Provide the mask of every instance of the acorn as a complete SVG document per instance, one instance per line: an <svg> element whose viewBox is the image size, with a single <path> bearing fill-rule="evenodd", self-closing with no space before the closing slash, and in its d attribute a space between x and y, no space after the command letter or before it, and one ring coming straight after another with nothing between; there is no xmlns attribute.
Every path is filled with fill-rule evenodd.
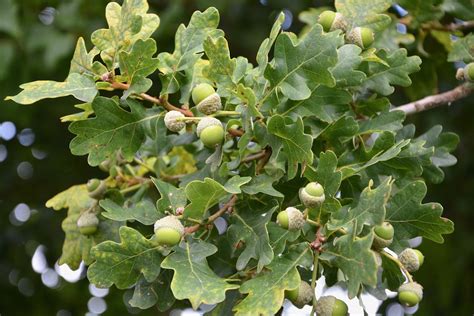
<svg viewBox="0 0 474 316"><path fill-rule="evenodd" d="M304 216L302 212L301 212L297 209L293 207L289 207L282 211L277 215L277 223L282 227L291 231L298 230L302 228L304 226L305 222Z"/></svg>
<svg viewBox="0 0 474 316"><path fill-rule="evenodd" d="M178 111L173 110L166 113L164 119L165 125L168 129L169 130L173 132L179 132L186 127L186 123L183 121L176 120L179 119L183 118L186 116L184 114Z"/></svg>
<svg viewBox="0 0 474 316"><path fill-rule="evenodd" d="M364 49L370 46L374 41L374 34L372 30L368 28L362 27L356 27L349 32L346 37L348 42L357 45L362 48Z"/></svg>
<svg viewBox="0 0 474 316"><path fill-rule="evenodd" d="M294 289L295 290L286 291L286 296L296 307L301 308L308 304L312 301L314 293L311 287L307 282L303 281L302 280L298 288Z"/></svg>
<svg viewBox="0 0 474 316"><path fill-rule="evenodd" d="M326 33L327 32L333 31L339 29L343 31L346 31L348 23L344 17L341 13L328 10L322 12L319 16L318 22L320 23Z"/></svg>
<svg viewBox="0 0 474 316"><path fill-rule="evenodd" d="M348 307L344 301L340 300L333 296L325 296L320 298L317 302L315 310L318 316L342 316L348 314Z"/></svg>
<svg viewBox="0 0 474 316"><path fill-rule="evenodd" d="M196 104L197 110L206 115L212 114L220 110L222 108L221 97L217 94L212 86L206 83L201 83L194 88L192 92L192 96L193 102Z"/></svg>
<svg viewBox="0 0 474 316"><path fill-rule="evenodd" d="M372 247L375 249L379 250L389 246L392 243L394 234L394 229L392 225L388 222L384 222L380 225L378 225L374 227L374 237Z"/></svg>
<svg viewBox="0 0 474 316"><path fill-rule="evenodd" d="M101 198L105 192L107 188L107 187L104 181L97 179L90 179L87 183L86 185L88 192L89 197L97 200Z"/></svg>
<svg viewBox="0 0 474 316"><path fill-rule="evenodd" d="M465 79L470 82L474 82L474 62L471 62L464 67L464 71L463 71Z"/></svg>
<svg viewBox="0 0 474 316"><path fill-rule="evenodd" d="M406 270L410 272L414 272L418 270L423 263L424 261L424 256L419 250L410 248L407 248L401 252L398 257L399 260L406 269Z"/></svg>
<svg viewBox="0 0 474 316"><path fill-rule="evenodd" d="M414 306L420 302L422 300L423 296L423 287L419 284L416 282L410 282L401 285L398 290L398 297L401 304L405 306L410 307Z"/></svg>
<svg viewBox="0 0 474 316"><path fill-rule="evenodd" d="M156 241L160 244L169 246L173 246L179 243L181 239L184 234L184 227L180 221L176 216L171 215L160 219L155 222L154 226L154 230L156 237Z"/></svg>
<svg viewBox="0 0 474 316"><path fill-rule="evenodd" d="M225 134L224 129L221 122L217 119L212 117L205 117L199 121L196 132L198 136L206 147L210 147L210 148L214 147L218 144L222 143L224 139Z"/></svg>
<svg viewBox="0 0 474 316"><path fill-rule="evenodd" d="M316 207L320 205L324 202L325 198L324 189L319 183L315 182L309 182L305 187L300 189L299 194L300 201L302 202L304 206L308 208L312 208Z"/></svg>
<svg viewBox="0 0 474 316"><path fill-rule="evenodd" d="M97 230L99 224L99 220L95 213L90 212L86 212L82 214L81 214L76 223L78 227L81 234L86 235L90 235L94 234Z"/></svg>

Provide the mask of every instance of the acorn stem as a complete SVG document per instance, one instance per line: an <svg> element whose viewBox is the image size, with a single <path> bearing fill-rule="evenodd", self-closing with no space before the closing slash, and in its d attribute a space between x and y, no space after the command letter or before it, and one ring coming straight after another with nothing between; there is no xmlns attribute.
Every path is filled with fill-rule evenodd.
<svg viewBox="0 0 474 316"><path fill-rule="evenodd" d="M231 116L236 115L240 116L241 114L240 112L236 111L219 111L210 116Z"/></svg>
<svg viewBox="0 0 474 316"><path fill-rule="evenodd" d="M396 258L395 258L388 253L384 251L381 251L380 253L389 259L396 263L406 276L409 282L413 282L413 280L412 276L406 269L400 261Z"/></svg>
<svg viewBox="0 0 474 316"><path fill-rule="evenodd" d="M317 301L315 293L316 283L318 269L319 253L318 251L314 251L313 263L313 267L311 283L311 287L313 291L313 306L311 311L310 316L314 316L316 307Z"/></svg>
<svg viewBox="0 0 474 316"><path fill-rule="evenodd" d="M180 118L176 118L175 120L179 122L184 121L199 121L204 118L200 117L182 117Z"/></svg>

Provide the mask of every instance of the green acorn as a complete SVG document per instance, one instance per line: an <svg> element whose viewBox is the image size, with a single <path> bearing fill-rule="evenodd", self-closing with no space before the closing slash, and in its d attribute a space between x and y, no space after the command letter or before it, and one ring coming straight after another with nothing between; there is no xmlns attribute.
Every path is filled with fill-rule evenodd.
<svg viewBox="0 0 474 316"><path fill-rule="evenodd" d="M327 10L328 11L323 11L320 15L318 20L319 24L323 27L324 31L327 32L333 31L339 29L343 31L346 31L347 27L347 22L343 15L340 13Z"/></svg>
<svg viewBox="0 0 474 316"><path fill-rule="evenodd" d="M286 291L286 296L296 307L301 308L308 304L312 301L314 293L310 285L306 282L302 280L298 288L294 289L295 290Z"/></svg>
<svg viewBox="0 0 474 316"><path fill-rule="evenodd" d="M82 214L81 214L76 223L78 227L81 234L86 235L90 235L94 234L97 230L99 224L99 220L95 213L90 212L86 212Z"/></svg>
<svg viewBox="0 0 474 316"><path fill-rule="evenodd" d="M154 226L154 230L157 243L169 246L173 246L179 243L181 239L184 234L184 227L180 221L176 216L171 215L160 219L155 222Z"/></svg>
<svg viewBox="0 0 474 316"><path fill-rule="evenodd" d="M280 226L284 228L292 231L301 229L304 226L305 222L304 216L302 212L301 212L297 209L293 207L289 207L282 211L277 215L277 222Z"/></svg>
<svg viewBox="0 0 474 316"><path fill-rule="evenodd" d="M348 307L344 301L340 300L333 296L325 296L320 298L317 302L315 311L318 316L344 316L348 314Z"/></svg>
<svg viewBox="0 0 474 316"><path fill-rule="evenodd" d="M372 30L368 28L362 27L356 27L349 32L346 37L348 42L357 45L362 48L364 49L368 47L373 43L374 39L374 34Z"/></svg>
<svg viewBox="0 0 474 316"><path fill-rule="evenodd" d="M424 256L419 250L410 248L407 248L401 252L398 257L403 266L410 272L414 272L418 270L423 263L424 261Z"/></svg>
<svg viewBox="0 0 474 316"><path fill-rule="evenodd" d="M91 179L87 182L86 186L88 191L89 198L90 197L97 200L101 198L105 192L107 188L107 187L104 181L97 179Z"/></svg>
<svg viewBox="0 0 474 316"><path fill-rule="evenodd" d="M193 101L196 105L197 109L202 113L206 115L212 114L216 112L222 108L221 97L217 94L212 86L206 83L203 83L198 85L193 89L192 93L192 97Z"/></svg>
<svg viewBox="0 0 474 316"><path fill-rule="evenodd" d="M304 206L308 208L312 208L316 207L320 205L324 202L325 198L324 189L319 183L315 182L309 182L305 187L300 189L299 194L300 201L302 202Z"/></svg>
<svg viewBox="0 0 474 316"><path fill-rule="evenodd" d="M466 80L470 82L474 82L474 62L467 64L464 68L464 76Z"/></svg>
<svg viewBox="0 0 474 316"><path fill-rule="evenodd" d="M394 229L392 225L388 222L383 222L381 225L375 226L374 231L374 238L372 246L373 248L378 250L387 247L392 243L394 234Z"/></svg>
<svg viewBox="0 0 474 316"><path fill-rule="evenodd" d="M221 122L217 119L212 117L205 117L199 121L196 132L198 136L201 140L205 146L212 148L221 143L224 139L225 134L224 129Z"/></svg>
<svg viewBox="0 0 474 316"><path fill-rule="evenodd" d="M185 117L185 115L184 114L178 111L173 110L166 113L164 119L165 125L168 129L169 130L173 132L178 132L185 128L186 124L184 121L180 121L176 119L180 119Z"/></svg>
<svg viewBox="0 0 474 316"><path fill-rule="evenodd" d="M398 297L401 304L406 306L409 307L415 306L417 304L422 300L423 296L423 287L419 284L415 282L410 282L401 285L398 290Z"/></svg>

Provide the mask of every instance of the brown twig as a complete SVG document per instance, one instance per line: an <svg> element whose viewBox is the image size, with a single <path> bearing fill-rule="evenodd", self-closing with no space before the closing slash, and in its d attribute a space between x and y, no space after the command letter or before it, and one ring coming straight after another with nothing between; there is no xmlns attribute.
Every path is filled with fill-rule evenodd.
<svg viewBox="0 0 474 316"><path fill-rule="evenodd" d="M468 96L474 91L474 85L467 83L455 88L449 91L435 95L432 95L413 102L408 103L394 108L393 107L392 111L399 110L404 112L408 115L420 112L434 108L443 105L449 105L453 102Z"/></svg>
<svg viewBox="0 0 474 316"><path fill-rule="evenodd" d="M260 158L259 162L257 165L256 169L256 173L259 174L269 160L272 154L272 151L270 147L266 147L265 150L265 154L264 156Z"/></svg>
<svg viewBox="0 0 474 316"><path fill-rule="evenodd" d="M182 113L186 116L191 117L195 115L190 111L190 110L177 107L171 104L164 98L157 98L144 93L140 93L142 94L137 94L137 96L144 100L157 104L162 106L169 111L173 110L178 111ZM129 89L130 85L128 84L117 82L112 82L110 86L114 89L126 90Z"/></svg>
<svg viewBox="0 0 474 316"><path fill-rule="evenodd" d="M249 162L260 159L261 158L265 157L266 153L266 151L264 150L258 153L247 156L241 160L241 164Z"/></svg>
<svg viewBox="0 0 474 316"><path fill-rule="evenodd" d="M229 128L228 131L229 134L235 137L239 137L243 136L245 132L243 130L233 129L234 128Z"/></svg>
<svg viewBox="0 0 474 316"><path fill-rule="evenodd" d="M432 23L424 24L421 26L423 29L430 30L436 30L452 32L457 31L469 30L474 28L474 21L463 21L465 22L456 23L452 23L444 25L439 23Z"/></svg>
<svg viewBox="0 0 474 316"><path fill-rule="evenodd" d="M197 231L201 226L209 224L215 221L215 220L226 212L231 210L237 199L237 195L232 195L232 196L226 204L222 206L219 210L208 218L205 222L205 223L193 225L194 226L186 227L185 229L185 233L187 234L191 234Z"/></svg>

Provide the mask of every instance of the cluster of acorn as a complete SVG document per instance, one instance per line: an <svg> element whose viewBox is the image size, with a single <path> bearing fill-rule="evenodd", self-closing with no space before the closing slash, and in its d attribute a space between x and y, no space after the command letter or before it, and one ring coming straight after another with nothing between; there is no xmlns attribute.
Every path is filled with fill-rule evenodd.
<svg viewBox="0 0 474 316"><path fill-rule="evenodd" d="M347 42L357 45L364 49L368 47L373 43L374 39L374 34L372 30L368 28L364 27L355 27L348 31L348 23L344 16L341 13L328 10L324 11L320 14L318 22L323 28L325 32L333 31L338 29L346 33L346 38Z"/></svg>
<svg viewBox="0 0 474 316"><path fill-rule="evenodd" d="M205 146L212 148L219 144L224 140L225 134L223 126L221 121L213 117L209 116L222 109L221 97L215 91L211 85L206 83L200 83L192 90L192 97L193 101L196 105L197 110L207 116L200 119L196 131L197 135ZM186 127L185 116L184 114L178 111L173 110L166 113L164 120L166 127L173 132L179 132Z"/></svg>
<svg viewBox="0 0 474 316"><path fill-rule="evenodd" d="M409 282L400 286L398 290L398 296L400 303L409 307L414 306L422 300L423 294L423 289L421 285L415 282ZM374 238L372 246L374 249L379 251L384 248L390 246L393 240L394 232L393 226L389 222L385 222L374 228ZM398 255L399 261L408 272L415 272L420 268L424 261L424 255L417 249L407 248Z"/></svg>
<svg viewBox="0 0 474 316"><path fill-rule="evenodd" d="M94 234L97 230L99 224L99 220L97 215L100 211L100 207L96 205L95 206L87 210L81 214L77 221L77 226L81 234L88 236ZM86 185L89 197L93 199L98 200L102 198L107 188L106 184L103 180L95 179L90 179Z"/></svg>

